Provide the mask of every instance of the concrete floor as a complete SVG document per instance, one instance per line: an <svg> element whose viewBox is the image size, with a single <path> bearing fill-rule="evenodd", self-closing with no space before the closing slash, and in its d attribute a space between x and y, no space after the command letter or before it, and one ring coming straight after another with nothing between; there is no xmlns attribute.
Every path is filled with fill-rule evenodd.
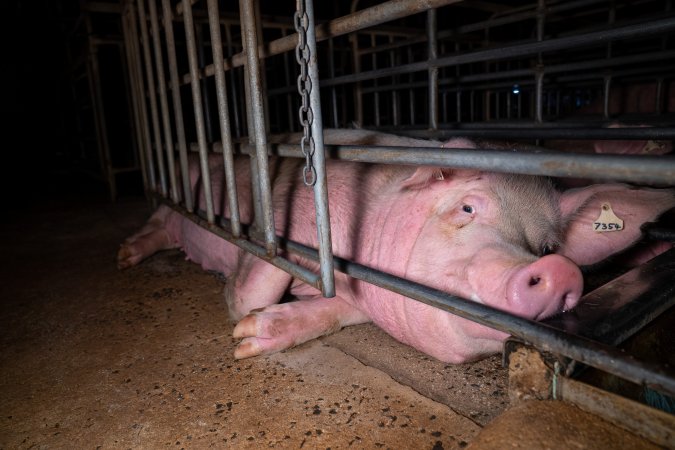
<svg viewBox="0 0 675 450"><path fill-rule="evenodd" d="M431 359L393 340L372 325L351 327L336 334L272 356L236 361L231 357L235 343L222 296L223 284L219 275L207 273L175 251L164 252L127 271L117 271L114 260L119 243L145 221L150 210L143 199L124 199L113 205L95 194L85 199L45 201L33 208L13 208L0 226L4 252L0 264L2 292L0 310L0 449L47 448L317 448L415 449L498 448L652 448L649 444L560 403L544 402L509 409L506 374L499 355L473 364L450 366ZM586 434L574 430L574 420L559 420L555 417L575 418L579 412Z"/></svg>

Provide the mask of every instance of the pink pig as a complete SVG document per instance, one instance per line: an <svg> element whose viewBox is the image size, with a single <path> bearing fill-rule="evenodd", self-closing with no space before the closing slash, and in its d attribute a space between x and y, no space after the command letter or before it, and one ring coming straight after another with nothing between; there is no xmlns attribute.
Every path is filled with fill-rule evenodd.
<svg viewBox="0 0 675 450"><path fill-rule="evenodd" d="M622 184L599 185L560 194L545 177L502 174L444 168L365 164L341 161L327 161L333 252L338 256L536 321L576 306L582 293L583 281L578 265L593 264L631 245L640 238L640 226L675 204L675 196L672 190L638 189ZM244 252L163 205L158 208L143 229L126 240L118 253L118 267L126 268L161 249L182 248L190 260L229 276L225 291L231 317L239 321L232 334L241 340L234 357L244 358L283 350L347 326L372 321L398 340L443 361L457 363L477 359L500 350L506 334L336 272L336 297L323 299L320 292L261 259ZM302 185L302 160L271 160L276 235L317 247L312 190ZM456 138L446 143L412 139L361 130L325 130L326 144L422 146L428 147L473 148L473 142ZM242 222L251 223L252 213L248 157L235 159ZM614 214L624 221L621 230L599 234L593 226L604 204L610 204ZM285 255L295 262L315 270L318 264L294 255ZM224 204L221 178L214 190L218 205ZM278 303L287 291L297 299L292 302Z"/></svg>

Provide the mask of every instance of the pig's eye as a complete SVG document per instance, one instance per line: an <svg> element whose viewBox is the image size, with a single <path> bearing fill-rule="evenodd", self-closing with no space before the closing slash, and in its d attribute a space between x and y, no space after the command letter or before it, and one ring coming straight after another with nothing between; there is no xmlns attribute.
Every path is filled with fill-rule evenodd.
<svg viewBox="0 0 675 450"><path fill-rule="evenodd" d="M462 211L466 212L464 213L473 214L474 212L474 208L471 206L466 204L462 206Z"/></svg>
<svg viewBox="0 0 675 450"><path fill-rule="evenodd" d="M551 254L555 252L555 248L554 246L549 244L545 244L542 248L541 252L543 256Z"/></svg>

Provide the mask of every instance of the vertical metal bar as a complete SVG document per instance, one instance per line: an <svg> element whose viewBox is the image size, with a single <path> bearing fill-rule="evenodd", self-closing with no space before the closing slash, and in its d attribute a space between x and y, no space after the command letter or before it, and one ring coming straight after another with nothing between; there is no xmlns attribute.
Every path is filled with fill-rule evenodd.
<svg viewBox="0 0 675 450"><path fill-rule="evenodd" d="M501 96L501 91L497 90L496 92L495 90L495 119L498 120L501 118L501 100L500 102Z"/></svg>
<svg viewBox="0 0 675 450"><path fill-rule="evenodd" d="M475 89L472 89L469 93L469 122L473 122L477 119L475 119L476 115L475 106L476 102L475 99L476 93ZM488 91L487 95L489 96L490 94Z"/></svg>
<svg viewBox="0 0 675 450"><path fill-rule="evenodd" d="M604 77L603 94L603 117L608 120L610 116L610 104L611 84L612 78L610 73ZM616 16L616 7L613 0L610 3L610 7L608 17L608 24L611 26L615 22ZM612 42L610 39L607 44L607 49L606 58L611 60L613 51Z"/></svg>
<svg viewBox="0 0 675 450"><path fill-rule="evenodd" d="M230 82L232 94L232 108L234 124L234 127L236 131L236 136L239 137L243 136L242 127L240 122L239 109L239 95L237 95L237 80L239 71L235 69L232 69L230 78ZM231 26L228 22L225 26L226 37L228 49L228 56L233 55L234 49L232 39Z"/></svg>
<svg viewBox="0 0 675 450"><path fill-rule="evenodd" d="M162 142L156 97L154 72L151 58L146 16L145 13L144 0L139 0L138 11L139 9L139 18L143 43L143 47L150 105L153 133L155 140L155 148L160 178L160 191L163 197L167 197L167 186L162 147Z"/></svg>
<svg viewBox="0 0 675 450"><path fill-rule="evenodd" d="M186 36L187 51L190 70L190 77L198 143L202 185L206 204L207 220L210 224L215 223L215 215L214 211L212 191L208 161L208 154L204 123L199 71L197 59L197 54L191 0L182 0L184 24Z"/></svg>
<svg viewBox="0 0 675 450"><path fill-rule="evenodd" d="M329 216L328 195L323 136L323 126L321 108L319 84L318 57L316 47L316 40L314 19L313 0L306 0L305 5L308 19L307 36L307 44L310 55L308 65L308 72L312 87L310 93L310 105L313 112L313 120L311 124L312 134L315 144L315 152L313 156L313 164L316 171L316 181L314 185L314 199L316 210L317 233L319 248L320 271L322 283L322 293L324 297L335 297L333 258L331 244L331 232Z"/></svg>
<svg viewBox="0 0 675 450"><path fill-rule="evenodd" d="M511 119L511 98L513 93L512 88L507 92L506 101L506 117L507 119Z"/></svg>
<svg viewBox="0 0 675 450"><path fill-rule="evenodd" d="M129 16L130 41L132 49L134 79L136 80L137 90L136 94L139 107L139 125L143 139L143 144L149 185L146 185L146 189L156 192L158 187L157 185L155 165L152 155L152 147L149 128L147 107L142 69L141 52L139 46L139 41L138 32L136 26L138 22L135 12L134 3L129 3Z"/></svg>
<svg viewBox="0 0 675 450"><path fill-rule="evenodd" d="M543 86L544 72L540 65L536 70L535 75L535 81L536 85L535 94L535 120L538 124L543 122Z"/></svg>
<svg viewBox="0 0 675 450"><path fill-rule="evenodd" d="M561 98L560 91L559 89L556 93L556 118L560 118L561 108L560 102L561 104Z"/></svg>
<svg viewBox="0 0 675 450"><path fill-rule="evenodd" d="M212 121L211 106L210 100L211 96L207 77L200 80L200 84L202 93L204 113L204 121L206 137L208 142L212 142L214 139L214 134ZM196 32L196 44L199 69L201 70L206 66L205 56L205 43L203 26L201 23L197 23L195 28Z"/></svg>
<svg viewBox="0 0 675 450"><path fill-rule="evenodd" d="M360 81L355 84L354 91L354 117L359 126L363 126L364 115L363 114L363 102L362 85ZM358 33L354 33L350 35L350 39L352 47L352 51L354 68L354 73L357 74L361 72L361 62L360 60L361 56L359 52Z"/></svg>
<svg viewBox="0 0 675 450"><path fill-rule="evenodd" d="M391 89L392 97L392 123L395 127L400 125L400 104L399 93L396 88ZM393 49L390 53L390 63L391 67L396 67L397 63L397 54ZM395 76L393 78L393 84L398 86L399 78L401 77ZM390 34L389 38L389 42L392 43L394 42L394 36Z"/></svg>
<svg viewBox="0 0 675 450"><path fill-rule="evenodd" d="M293 110L293 97L290 91L286 96L286 112L288 123L288 131L294 131L294 118L296 115ZM284 67L284 71L286 86L292 86L293 84L290 73L289 52L285 52L283 55ZM286 37L286 29L282 27L281 31L282 37Z"/></svg>
<svg viewBox="0 0 675 450"><path fill-rule="evenodd" d="M416 121L415 118L415 100L414 89L412 86L409 90L409 98L410 120L410 124L414 125ZM412 47L408 46L407 50L408 62L409 64L413 62L413 56ZM408 81L412 84L414 80L414 73L410 73L408 76Z"/></svg>
<svg viewBox="0 0 675 450"><path fill-rule="evenodd" d="M112 166L105 114L101 84L100 69L98 61L98 45L89 40L89 52L87 60L87 66L88 80L95 124L101 173L107 184L111 201L116 201L116 193L115 176ZM91 33L91 27L90 18L87 14L86 18L88 31Z"/></svg>
<svg viewBox="0 0 675 450"><path fill-rule="evenodd" d="M539 53L537 59L537 65L535 71L535 121L538 123L543 123L543 90L544 68L542 53ZM538 0L537 14L536 18L537 30L537 41L541 43L544 39L545 14L546 0Z"/></svg>
<svg viewBox="0 0 675 450"><path fill-rule="evenodd" d="M158 87L165 141L165 148L167 159L171 199L176 203L179 201L179 191L177 185L174 156L174 149L170 121L169 111L164 73L164 65L161 47L156 4L155 0L150 0L149 5L151 28L157 75Z"/></svg>
<svg viewBox="0 0 675 450"><path fill-rule="evenodd" d="M190 179L189 177L188 154L185 131L182 102L180 94L180 86L179 81L176 48L173 25L173 11L169 0L162 0L163 18L170 78L172 99L174 112L174 117L178 146L184 202L186 209L190 212L194 212L193 197Z"/></svg>
<svg viewBox="0 0 675 450"><path fill-rule="evenodd" d="M380 102L379 93L377 90L378 84L378 79L373 79L373 87L375 88L373 105L374 105L374 116L375 126L378 127L380 126ZM377 70L377 52L371 53L372 70ZM376 35L373 33L371 33L370 38L371 48L376 48L377 44L376 39ZM308 3L312 0L307 0Z"/></svg>
<svg viewBox="0 0 675 450"><path fill-rule="evenodd" d="M655 107L654 112L659 115L663 113L664 110L663 106L664 102L663 100L664 94L664 77L659 77L656 84Z"/></svg>
<svg viewBox="0 0 675 450"><path fill-rule="evenodd" d="M258 39L255 20L253 0L240 0L240 11L242 25L244 29L243 34L246 50L250 99L250 115L252 119L255 140L258 181L260 189L260 196L263 230L265 237L265 244L268 255L272 256L276 255L276 245L270 180L267 155L267 143L262 85L258 51Z"/></svg>
<svg viewBox="0 0 675 450"><path fill-rule="evenodd" d="M233 152L226 86L226 82L223 63L224 63L219 19L218 0L208 0L207 2L214 67L220 124L221 139L228 201L230 212L230 219L231 231L234 237L239 237L241 233L241 228L234 167Z"/></svg>
<svg viewBox="0 0 675 450"><path fill-rule="evenodd" d="M455 75L457 80L456 89L456 122L461 124L461 87L459 82L460 76L460 69L459 65L455 65ZM455 54L460 54L460 46L459 42L455 42ZM473 107L473 96L471 99L472 103L471 104Z"/></svg>
<svg viewBox="0 0 675 450"><path fill-rule="evenodd" d="M448 106L448 102L447 98L448 94L447 91L443 91L441 95L441 105L442 117L441 119L443 123L447 123L448 121L447 110Z"/></svg>
<svg viewBox="0 0 675 450"><path fill-rule="evenodd" d="M339 126L338 116L337 101L337 94L335 85L330 87L331 100L330 104L333 122L333 127L336 128ZM334 41L332 37L328 41L329 73L329 77L332 78L335 76L334 45Z"/></svg>
<svg viewBox="0 0 675 450"><path fill-rule="evenodd" d="M260 184L258 180L259 176L257 155L254 151L250 156L251 189L253 201L254 216L253 217L253 227L258 230L263 230L263 216L261 194ZM244 93L245 101L242 103L244 123L247 129L248 144L255 145L255 134L254 121L252 117L252 107L249 107L253 102L251 94L250 83L249 68L248 64L244 64L243 69L244 79L242 83L244 87ZM240 31L242 42L242 53L247 54L247 45L245 37L245 23L240 23Z"/></svg>
<svg viewBox="0 0 675 450"><path fill-rule="evenodd" d="M438 67L430 67L428 71L428 93L429 97L428 101L429 121L429 128L432 130L438 130ZM427 11L427 19L426 26L428 49L428 59L431 64L437 59L438 52L437 43L437 13L436 9L431 9Z"/></svg>
<svg viewBox="0 0 675 450"><path fill-rule="evenodd" d="M611 88L612 76L608 75L604 77L603 90L603 117L608 120L610 116L609 106L610 108L610 100Z"/></svg>
<svg viewBox="0 0 675 450"><path fill-rule="evenodd" d="M146 164L144 140L140 107L140 102L138 98L140 90L138 83L132 44L132 34L129 22L131 19L131 8L130 6L122 13L122 21L123 33L127 63L126 65L130 88L130 102L132 109L133 126L136 137L136 145L137 155L135 155L136 160L140 163L144 188L147 189L150 184L150 178Z"/></svg>

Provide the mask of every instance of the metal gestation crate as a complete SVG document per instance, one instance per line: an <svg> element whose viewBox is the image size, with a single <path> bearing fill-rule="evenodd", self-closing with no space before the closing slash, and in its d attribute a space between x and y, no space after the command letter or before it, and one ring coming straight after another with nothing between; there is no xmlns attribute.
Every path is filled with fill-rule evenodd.
<svg viewBox="0 0 675 450"><path fill-rule="evenodd" d="M560 177L584 177L660 186L675 185L675 161L672 156L627 156L553 152L540 149L550 140L674 140L675 94L675 17L671 1L640 1L560 0L475 2L452 0L417 0L305 2L307 27L302 39L315 58L308 58L305 77L312 83L308 102L314 114L310 129L316 142L314 190L320 248L313 249L279 239L274 233L267 157L269 149L284 157L304 157L299 145L274 145L274 134L302 131L298 76L300 72L295 2L127 0L122 5L125 45L131 83L136 134L147 192L240 247L259 256L321 290L325 296L334 295L333 269L340 271L507 333L556 357L556 376L571 373L574 362L596 368L669 395L675 395L675 379L662 368L633 358L614 348L675 302L675 268L671 251L623 276L639 278L641 288L625 294L631 297L609 302L616 310L603 313L604 333L591 333L596 328L579 314L544 323L536 323L332 256L330 242L324 157L382 163L428 164ZM233 183L232 154L249 153L255 170L256 224L241 224L236 214L228 220L215 216L208 178L207 154L224 152L226 179ZM513 142L525 149L506 152L497 148L444 150L385 147L323 146L322 127L348 128L354 125L412 136L441 139L456 136ZM207 208L201 212L192 204L187 172L187 153L200 154ZM278 246L320 261L319 275L276 255ZM644 85L653 93L647 105L626 105L624 91L631 85ZM657 229L650 232L656 238L674 240L672 231ZM607 128L612 121L649 127ZM629 314L632 320L605 320L609 314ZM230 210L237 211L237 200L228 184ZM612 297L610 288L588 295ZM257 234L259 244L246 238Z"/></svg>

